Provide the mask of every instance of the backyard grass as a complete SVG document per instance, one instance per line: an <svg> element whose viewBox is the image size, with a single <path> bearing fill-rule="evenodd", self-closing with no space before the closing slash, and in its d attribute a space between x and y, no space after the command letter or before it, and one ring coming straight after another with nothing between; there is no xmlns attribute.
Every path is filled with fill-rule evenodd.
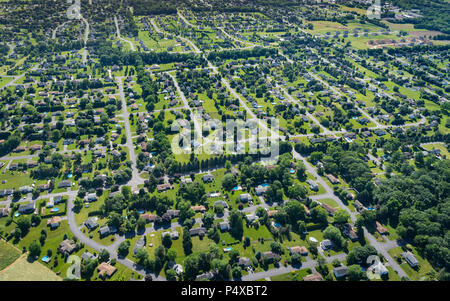
<svg viewBox="0 0 450 301"><path fill-rule="evenodd" d="M415 256L419 262L419 266L418 270L413 269L403 258L400 253L406 252L401 247L397 247L388 251L391 256L397 261L397 258L401 258L401 262L400 266L405 272L411 280L416 281L428 279L428 275L433 269L429 262L425 259L420 256L414 248L412 252Z"/></svg>
<svg viewBox="0 0 450 301"><path fill-rule="evenodd" d="M300 281L306 276L312 273L310 269L301 269L303 270L293 271L289 273L279 275L270 277L271 281Z"/></svg>
<svg viewBox="0 0 450 301"><path fill-rule="evenodd" d="M53 271L47 268L39 262L35 261L31 263L27 261L27 257L25 254L16 261L6 269L2 270L0 273L0 281L62 281L61 277L57 276Z"/></svg>
<svg viewBox="0 0 450 301"><path fill-rule="evenodd" d="M434 143L436 144L429 144L423 145L423 149L424 148L429 151L431 150L438 149L441 151L441 155L447 157L445 158L450 158L450 154L448 150L444 145L439 143Z"/></svg>
<svg viewBox="0 0 450 301"><path fill-rule="evenodd" d="M339 206L335 200L328 198L324 198L326 199L322 199L318 200L319 202L327 204L332 207L335 208L339 208Z"/></svg>

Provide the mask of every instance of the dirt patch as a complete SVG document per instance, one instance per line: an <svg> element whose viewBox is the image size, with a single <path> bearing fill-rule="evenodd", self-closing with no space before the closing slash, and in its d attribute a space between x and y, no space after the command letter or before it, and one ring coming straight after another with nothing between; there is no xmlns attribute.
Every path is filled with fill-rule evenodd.
<svg viewBox="0 0 450 301"><path fill-rule="evenodd" d="M444 33L437 31L410 31L412 32L408 32L408 34L414 37L429 37L429 36L433 37L438 35L442 35Z"/></svg>
<svg viewBox="0 0 450 301"><path fill-rule="evenodd" d="M416 36L418 37L414 37L400 38L396 40L392 39L387 39L371 40L366 43L366 45L373 49L381 48L389 46L390 47L400 47L407 46L424 45L428 45L433 42L423 36Z"/></svg>

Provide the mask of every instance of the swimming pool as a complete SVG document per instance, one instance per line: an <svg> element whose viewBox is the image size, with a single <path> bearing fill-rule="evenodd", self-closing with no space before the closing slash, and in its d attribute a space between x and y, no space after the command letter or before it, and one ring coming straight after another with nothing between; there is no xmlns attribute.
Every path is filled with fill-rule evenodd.
<svg viewBox="0 0 450 301"><path fill-rule="evenodd" d="M56 208L51 209L51 212L58 212L60 209L58 207L54 207Z"/></svg>
<svg viewBox="0 0 450 301"><path fill-rule="evenodd" d="M265 183L260 185L263 187L268 187L270 185L266 183Z"/></svg>
<svg viewBox="0 0 450 301"><path fill-rule="evenodd" d="M50 261L50 257L46 256L45 255L42 259L42 261L48 263Z"/></svg>

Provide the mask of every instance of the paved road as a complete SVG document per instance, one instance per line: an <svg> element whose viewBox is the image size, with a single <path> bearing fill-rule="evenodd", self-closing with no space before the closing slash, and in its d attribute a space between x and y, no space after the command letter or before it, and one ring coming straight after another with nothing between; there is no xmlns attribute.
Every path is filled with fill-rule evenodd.
<svg viewBox="0 0 450 301"><path fill-rule="evenodd" d="M121 37L120 32L119 26L118 23L117 16L114 16L114 21L116 29L116 33L118 38L119 39L129 44L132 51L136 51L134 44L132 42Z"/></svg>
<svg viewBox="0 0 450 301"><path fill-rule="evenodd" d="M202 53L196 45L190 40L181 36L177 36L177 37L191 45L191 47L195 50L192 52L198 53ZM157 33L164 33L158 26L155 21L153 17L150 21L154 28Z"/></svg>
<svg viewBox="0 0 450 301"><path fill-rule="evenodd" d="M305 115L310 119L317 125L322 129L323 136L324 135L328 135L332 134L330 130L329 130L320 123L315 117L315 116L310 113L306 110ZM276 86L279 90L280 89L291 102L299 105L300 108L306 108L300 102L291 95L282 87L278 85L278 83L277 82Z"/></svg>
<svg viewBox="0 0 450 301"><path fill-rule="evenodd" d="M129 114L127 108L127 106L123 89L123 77L117 77L117 81L119 89L119 95L121 99L122 103L122 113L124 120L124 125L126 133L126 145L128 149L129 153L130 160L132 163L132 178L129 183L132 187L136 189L138 185L143 184L145 180L141 178L137 169L136 164L136 158L134 148L129 120Z"/></svg>
<svg viewBox="0 0 450 301"><path fill-rule="evenodd" d="M90 26L87 20L82 16L81 15L81 19L85 24L85 31L83 39L84 45L82 57L82 62L85 63L87 62L87 49L86 47L89 35L90 30Z"/></svg>
<svg viewBox="0 0 450 301"><path fill-rule="evenodd" d="M62 27L67 23L69 22L67 21L57 26L52 32L52 38L53 40L56 39L56 35L59 28Z"/></svg>
<svg viewBox="0 0 450 301"><path fill-rule="evenodd" d="M185 23L190 26L196 29L198 29L198 26L191 23L183 16L179 10L178 9L177 14L184 22Z"/></svg>
<svg viewBox="0 0 450 301"><path fill-rule="evenodd" d="M310 268L314 268L318 266L318 262L314 260L309 259L305 262L302 262L301 266L295 267L291 265L285 266L280 266L280 267L261 272L253 273L243 276L241 280L244 281L254 281L259 279L268 278L275 276L292 272L297 270ZM325 257L326 262L330 264L333 260L337 259L342 262L346 259L346 253L342 253L329 257Z"/></svg>
<svg viewBox="0 0 450 301"><path fill-rule="evenodd" d="M368 232L364 227L364 233L370 244L371 245L376 249L378 253L382 254L389 264L397 273L400 277L407 277L406 273L405 273L397 262L391 257L387 251L392 247L396 246L392 244L388 244L387 246L383 243L377 241L375 237Z"/></svg>
<svg viewBox="0 0 450 301"><path fill-rule="evenodd" d="M15 85L15 81L16 82L20 79L24 77L29 71L28 71L16 76L15 75L13 80L3 86L0 90L2 90L10 86L11 86ZM30 71L35 71L36 70L40 67L41 63L38 63L38 64L31 68Z"/></svg>

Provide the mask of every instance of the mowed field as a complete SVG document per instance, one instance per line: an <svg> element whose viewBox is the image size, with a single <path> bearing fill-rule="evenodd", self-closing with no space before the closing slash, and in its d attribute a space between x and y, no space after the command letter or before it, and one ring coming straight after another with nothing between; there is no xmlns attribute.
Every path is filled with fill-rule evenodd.
<svg viewBox="0 0 450 301"><path fill-rule="evenodd" d="M309 23L313 25L313 30L306 30L309 32L316 34L324 34L328 32L333 33L337 31L343 32L346 31L352 32L356 28L363 30L367 29L370 32L379 32L382 28L369 23L362 24L362 23L349 22L346 26L336 22L326 21L310 21Z"/></svg>
<svg viewBox="0 0 450 301"><path fill-rule="evenodd" d="M18 249L7 243L1 240L0 241L0 271L1 271L10 265L20 257L21 253Z"/></svg>
<svg viewBox="0 0 450 301"><path fill-rule="evenodd" d="M27 261L27 257L24 253L20 258L0 272L0 281L62 281L61 277L57 276L54 272L44 266L37 261L31 263Z"/></svg>
<svg viewBox="0 0 450 301"><path fill-rule="evenodd" d="M0 281L61 281L62 279L49 269L37 261L31 263L27 261L27 254L21 254L20 250L13 246L5 242L0 240Z"/></svg>

